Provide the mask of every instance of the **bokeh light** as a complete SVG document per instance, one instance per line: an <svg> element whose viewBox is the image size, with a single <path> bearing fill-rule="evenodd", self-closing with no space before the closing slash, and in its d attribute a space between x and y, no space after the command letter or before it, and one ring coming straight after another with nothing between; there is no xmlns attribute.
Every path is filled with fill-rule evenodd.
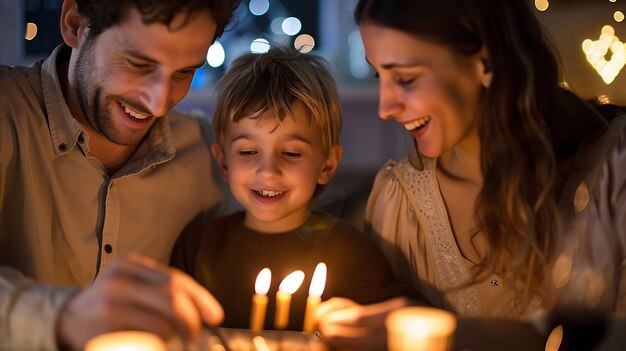
<svg viewBox="0 0 626 351"><path fill-rule="evenodd" d="M545 11L548 9L549 5L549 1L547 0L535 0L535 7L540 11Z"/></svg>
<svg viewBox="0 0 626 351"><path fill-rule="evenodd" d="M615 11L614 16L614 20L617 22L622 22L624 20L625 16L623 12L619 11Z"/></svg>
<svg viewBox="0 0 626 351"><path fill-rule="evenodd" d="M269 9L270 5L268 0L251 0L249 4L249 9L251 13L257 16L260 16L266 14Z"/></svg>
<svg viewBox="0 0 626 351"><path fill-rule="evenodd" d="M284 17L277 17L272 20L270 25L272 32L274 32L276 34L285 34L282 28L282 24L285 19Z"/></svg>
<svg viewBox="0 0 626 351"><path fill-rule="evenodd" d="M284 33L291 36L295 35L300 32L300 31L302 27L301 23L299 19L295 17L287 17L282 23L282 29Z"/></svg>
<svg viewBox="0 0 626 351"><path fill-rule="evenodd" d="M212 67L216 68L220 66L224 63L225 59L225 51L222 45L218 40L209 48L207 55L207 63Z"/></svg>
<svg viewBox="0 0 626 351"><path fill-rule="evenodd" d="M268 40L267 40L263 38L258 38L254 40L253 40L251 44L250 45L250 51L253 53L257 53L259 54L268 52L270 48L270 44L269 44Z"/></svg>
<svg viewBox="0 0 626 351"><path fill-rule="evenodd" d="M582 49L586 56L587 61L591 64L606 84L611 84L615 78L626 64L626 44L622 43L616 35L613 27L609 25L605 25L601 30L601 34L598 40L594 41L590 39L585 39L582 44Z"/></svg>
<svg viewBox="0 0 626 351"><path fill-rule="evenodd" d="M37 34L38 29L36 24L31 22L30 22L26 24L25 40L32 40Z"/></svg>
<svg viewBox="0 0 626 351"><path fill-rule="evenodd" d="M294 47L301 52L304 53L310 52L313 49L315 45L315 41L313 37L311 35L307 34L301 34L295 39L294 43Z"/></svg>

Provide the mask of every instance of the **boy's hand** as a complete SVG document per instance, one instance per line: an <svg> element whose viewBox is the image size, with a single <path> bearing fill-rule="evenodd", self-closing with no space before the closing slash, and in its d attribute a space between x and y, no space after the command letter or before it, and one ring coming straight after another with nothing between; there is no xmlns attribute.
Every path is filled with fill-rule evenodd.
<svg viewBox="0 0 626 351"><path fill-rule="evenodd" d="M223 319L223 310L217 301L207 290L181 271L160 265L149 259L136 255L130 255L116 262L111 268L99 275L91 286L82 290L70 299L60 314L57 326L57 338L59 345L76 349L82 349L87 341L97 335L109 332L132 329L149 331L165 338L176 334L192 342L199 334L203 323L214 326L220 324Z"/></svg>

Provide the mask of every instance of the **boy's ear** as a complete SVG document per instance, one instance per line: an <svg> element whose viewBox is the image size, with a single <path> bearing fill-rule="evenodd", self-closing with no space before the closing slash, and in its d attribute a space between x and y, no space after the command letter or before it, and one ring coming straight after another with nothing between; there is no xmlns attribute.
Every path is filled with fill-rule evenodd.
<svg viewBox="0 0 626 351"><path fill-rule="evenodd" d="M492 61L486 48L484 46L479 53L480 64L479 73L481 77L481 81L482 85L486 88L490 87L493 75L493 66Z"/></svg>
<svg viewBox="0 0 626 351"><path fill-rule="evenodd" d="M62 6L62 10L60 20L60 24L61 34L66 44L76 50L80 45L81 39L85 32L87 23L84 17L78 12L78 6L74 0L65 0Z"/></svg>
<svg viewBox="0 0 626 351"><path fill-rule="evenodd" d="M217 143L213 143L211 146L211 152L216 161L219 168L220 173L222 177L225 181L228 181L228 170L224 155L221 148Z"/></svg>
<svg viewBox="0 0 626 351"><path fill-rule="evenodd" d="M323 185L328 183L331 179L335 173L337 169L343 155L343 147L340 145L334 145L331 149L325 161L322 169L317 181L318 184Z"/></svg>

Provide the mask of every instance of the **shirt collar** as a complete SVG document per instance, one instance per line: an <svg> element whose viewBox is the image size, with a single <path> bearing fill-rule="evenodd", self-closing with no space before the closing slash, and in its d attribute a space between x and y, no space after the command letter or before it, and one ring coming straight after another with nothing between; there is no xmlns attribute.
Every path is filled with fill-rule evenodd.
<svg viewBox="0 0 626 351"><path fill-rule="evenodd" d="M63 94L57 72L57 63L63 60L69 60L70 48L63 44L58 46L48 58L43 63L41 69L41 77L44 100L51 135L54 149L57 156L64 155L74 148L81 133L83 134L83 144L87 145L87 137L86 133L82 133L83 130L81 126L72 116Z"/></svg>

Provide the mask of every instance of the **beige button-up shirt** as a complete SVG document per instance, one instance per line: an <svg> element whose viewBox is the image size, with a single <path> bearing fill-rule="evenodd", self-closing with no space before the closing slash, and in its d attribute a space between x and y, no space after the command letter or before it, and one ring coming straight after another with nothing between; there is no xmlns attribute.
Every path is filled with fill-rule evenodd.
<svg viewBox="0 0 626 351"><path fill-rule="evenodd" d="M201 122L174 112L158 120L129 162L111 177L102 164L90 155L89 138L80 125L71 115L62 93L57 75L57 62L68 59L70 49L60 45L48 59L26 68L0 66L0 349L53 349L55 342L54 322L58 310L74 289L51 286L82 287L91 283L98 273L104 271L120 256L130 252L139 253L167 265L176 238L188 223L216 208L220 198L220 193L213 180L209 142Z"/></svg>

